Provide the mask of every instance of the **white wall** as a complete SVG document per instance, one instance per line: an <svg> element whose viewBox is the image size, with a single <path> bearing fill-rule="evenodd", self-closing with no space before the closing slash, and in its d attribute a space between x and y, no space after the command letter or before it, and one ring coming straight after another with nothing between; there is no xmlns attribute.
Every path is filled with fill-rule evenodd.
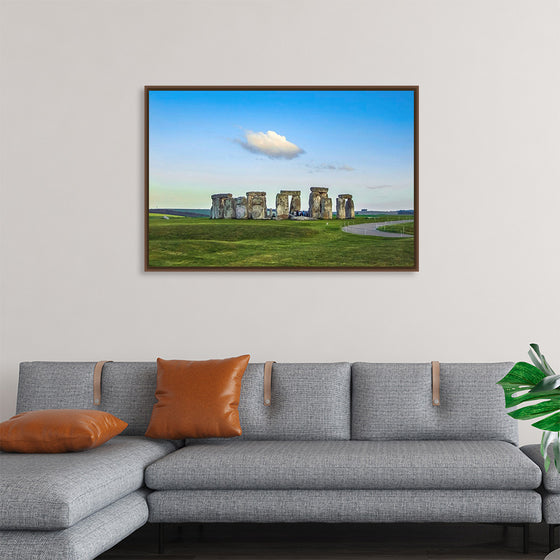
<svg viewBox="0 0 560 560"><path fill-rule="evenodd" d="M558 248L560 201L560 72L560 3L556 0L456 0L200 0L196 1L148 0L0 0L0 100L1 244L0 421L14 413L18 362L25 360L151 360L158 356L202 359L250 352L255 360L302 361L494 361L523 359L529 342L538 341L560 370L560 256ZM420 273L316 272L143 272L143 86L149 84L420 85ZM305 301L307 315L295 318L275 306L286 297ZM522 442L536 440L539 433L523 425Z"/></svg>

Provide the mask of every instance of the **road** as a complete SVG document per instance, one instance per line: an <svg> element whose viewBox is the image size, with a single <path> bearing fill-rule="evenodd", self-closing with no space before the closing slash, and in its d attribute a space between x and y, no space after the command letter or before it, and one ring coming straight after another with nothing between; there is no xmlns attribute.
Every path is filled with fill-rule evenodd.
<svg viewBox="0 0 560 560"><path fill-rule="evenodd" d="M380 231L377 228L388 225L397 225L411 222L414 220L398 220L394 221L365 223L347 226L342 228L344 232L362 235L366 235L386 237L412 237L411 235L405 234Z"/></svg>

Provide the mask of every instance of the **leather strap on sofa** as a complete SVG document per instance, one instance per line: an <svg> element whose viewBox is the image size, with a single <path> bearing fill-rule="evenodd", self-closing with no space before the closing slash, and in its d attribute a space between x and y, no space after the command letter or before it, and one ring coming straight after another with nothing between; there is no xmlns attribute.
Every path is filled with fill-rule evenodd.
<svg viewBox="0 0 560 560"><path fill-rule="evenodd" d="M435 406L440 406L440 363L437 361L431 361L432 369L432 404Z"/></svg>
<svg viewBox="0 0 560 560"><path fill-rule="evenodd" d="M266 406L271 406L271 389L272 371L272 367L275 361L266 361L264 367L264 388L263 392L264 404Z"/></svg>
<svg viewBox="0 0 560 560"><path fill-rule="evenodd" d="M94 405L100 405L101 401L101 382L103 366L109 362L113 362L110 360L105 361L99 361L95 364L94 371L94 376L93 399Z"/></svg>

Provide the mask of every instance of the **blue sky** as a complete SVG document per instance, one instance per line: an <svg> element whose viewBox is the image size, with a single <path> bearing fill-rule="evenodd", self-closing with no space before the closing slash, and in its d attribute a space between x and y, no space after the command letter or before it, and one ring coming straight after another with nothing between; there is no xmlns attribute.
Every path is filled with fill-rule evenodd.
<svg viewBox="0 0 560 560"><path fill-rule="evenodd" d="M210 208L213 193L230 193L239 197L252 190L267 191L267 205L274 208L276 194L280 189L302 190L302 208L306 209L310 186L327 186L335 207L336 194L353 193L356 209L396 210L413 208L414 176L414 100L412 91L168 91L151 90L149 94L150 208Z"/></svg>

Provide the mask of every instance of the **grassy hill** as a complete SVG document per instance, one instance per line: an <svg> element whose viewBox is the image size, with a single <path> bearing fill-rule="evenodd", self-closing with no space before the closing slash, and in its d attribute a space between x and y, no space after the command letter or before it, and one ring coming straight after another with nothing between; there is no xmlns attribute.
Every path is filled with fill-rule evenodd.
<svg viewBox="0 0 560 560"><path fill-rule="evenodd" d="M414 267L414 238L387 238L356 235L343 232L341 226L376 221L400 220L402 216L357 217L353 220L310 221L240 220L215 220L177 216L164 217L160 214L149 214L149 267L208 267L227 268L244 267L267 268L336 267L345 268Z"/></svg>

